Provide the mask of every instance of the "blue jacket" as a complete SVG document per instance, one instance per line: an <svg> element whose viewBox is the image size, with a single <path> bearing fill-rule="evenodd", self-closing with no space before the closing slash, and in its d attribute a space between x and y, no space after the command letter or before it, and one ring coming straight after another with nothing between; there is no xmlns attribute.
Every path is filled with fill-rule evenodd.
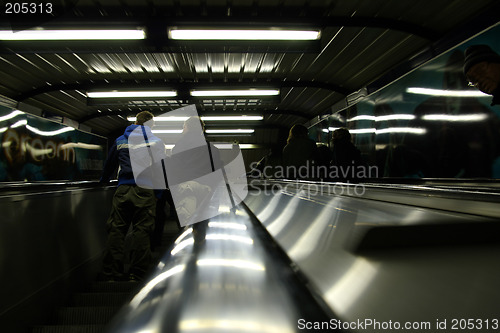
<svg viewBox="0 0 500 333"><path fill-rule="evenodd" d="M108 182L113 174L117 167L119 167L118 174L118 186L125 184L130 185L137 185L135 180L130 157L130 148L133 149L130 139L134 137L133 142L145 142L146 144L142 152L146 152L150 154L153 149L155 163L160 161L158 160L165 157L165 147L163 143L160 139L153 135L150 128L146 126L136 125L129 125L126 129L123 135L117 138L110 149L108 155L100 182ZM139 127L142 129L140 130L133 131ZM149 160L149 156L146 155L145 158Z"/></svg>

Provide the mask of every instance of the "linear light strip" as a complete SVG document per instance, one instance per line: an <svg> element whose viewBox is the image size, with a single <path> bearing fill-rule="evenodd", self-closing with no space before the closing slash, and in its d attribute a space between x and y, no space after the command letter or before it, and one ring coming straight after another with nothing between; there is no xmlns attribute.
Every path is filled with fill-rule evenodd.
<svg viewBox="0 0 500 333"><path fill-rule="evenodd" d="M196 97L226 97L247 96L276 96L280 94L280 90L276 89L261 90L255 89L251 89L249 90L194 90L190 91L191 96Z"/></svg>
<svg viewBox="0 0 500 333"><path fill-rule="evenodd" d="M5 121L13 118L19 115L24 114L24 112L18 110L14 110L14 111L4 116L2 116L0 117L0 121Z"/></svg>
<svg viewBox="0 0 500 333"><path fill-rule="evenodd" d="M316 40L320 38L321 34L319 30L234 30L206 29L202 30L198 29L169 29L169 38L175 40Z"/></svg>
<svg viewBox="0 0 500 333"><path fill-rule="evenodd" d="M26 30L17 32L7 31L0 31L0 40L136 40L145 39L145 30L135 29L133 30Z"/></svg>
<svg viewBox="0 0 500 333"><path fill-rule="evenodd" d="M449 90L435 89L415 87L410 87L406 89L406 93L421 94L435 96L458 97L484 97L489 95L477 90Z"/></svg>
<svg viewBox="0 0 500 333"><path fill-rule="evenodd" d="M200 116L201 120L206 121L254 121L263 120L263 116ZM154 117L154 122L181 122L186 121L189 117L166 116L162 117ZM132 121L136 121L136 117L127 117L127 120Z"/></svg>
<svg viewBox="0 0 500 333"><path fill-rule="evenodd" d="M245 134L249 134L254 133L255 130L253 129L207 129L205 132L208 134L229 134L233 133L238 134L236 133Z"/></svg>
<svg viewBox="0 0 500 333"><path fill-rule="evenodd" d="M138 97L173 97L177 96L177 91L109 91L107 92L87 92L87 96L90 98L117 98Z"/></svg>
<svg viewBox="0 0 500 333"><path fill-rule="evenodd" d="M352 129L348 131L352 134L373 134L380 135L378 134L397 133L402 133L417 134L421 135L426 133L428 131L424 128L402 127L389 127L391 128L379 129L374 128ZM330 126L329 131L334 131L336 128L331 127Z"/></svg>

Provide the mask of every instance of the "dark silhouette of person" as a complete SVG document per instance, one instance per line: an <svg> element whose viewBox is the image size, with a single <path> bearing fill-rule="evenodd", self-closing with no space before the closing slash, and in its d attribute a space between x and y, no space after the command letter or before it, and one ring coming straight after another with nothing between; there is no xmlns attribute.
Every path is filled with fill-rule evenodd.
<svg viewBox="0 0 500 333"><path fill-rule="evenodd" d="M491 105L496 105L500 104L500 56L487 45L473 45L466 49L463 71L470 85L475 87L485 93L493 96Z"/></svg>
<svg viewBox="0 0 500 333"><path fill-rule="evenodd" d="M314 165L317 154L316 142L308 137L308 129L304 126L296 123L290 130L286 145L283 150L283 162L286 172L288 178L311 178L311 169Z"/></svg>
<svg viewBox="0 0 500 333"><path fill-rule="evenodd" d="M351 180L355 179L358 172L357 167L362 165L361 153L358 148L356 148L352 142L351 134L347 128L339 128L334 131L332 135L332 143L333 147L332 154L332 166L336 167L338 176L343 180Z"/></svg>

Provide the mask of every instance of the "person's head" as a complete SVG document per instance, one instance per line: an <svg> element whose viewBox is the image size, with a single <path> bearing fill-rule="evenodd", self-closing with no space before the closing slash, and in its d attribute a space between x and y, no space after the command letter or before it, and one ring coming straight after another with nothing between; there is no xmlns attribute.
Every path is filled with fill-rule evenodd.
<svg viewBox="0 0 500 333"><path fill-rule="evenodd" d="M343 127L341 128L339 128L333 131L332 136L332 140L334 144L340 142L351 142L351 135L348 129Z"/></svg>
<svg viewBox="0 0 500 333"><path fill-rule="evenodd" d="M289 143L292 139L299 138L307 138L308 136L308 129L304 126L299 124L295 124L297 125L292 126L289 132L289 137L288 135L287 143Z"/></svg>
<svg viewBox="0 0 500 333"><path fill-rule="evenodd" d="M154 116L153 115L151 112L147 111L142 111L137 114L136 117L135 125L145 125L151 127L153 127L154 122L153 121Z"/></svg>
<svg viewBox="0 0 500 333"><path fill-rule="evenodd" d="M184 134L186 132L200 131L200 128L202 134L205 130L205 126L203 121L197 116L192 116L187 119L184 123L183 130Z"/></svg>
<svg viewBox="0 0 500 333"><path fill-rule="evenodd" d="M494 91L498 89L500 82L500 55L496 54L488 45L474 45L466 49L465 54L464 68L463 68L465 76L471 85L476 87L481 91L488 94L493 94Z"/></svg>

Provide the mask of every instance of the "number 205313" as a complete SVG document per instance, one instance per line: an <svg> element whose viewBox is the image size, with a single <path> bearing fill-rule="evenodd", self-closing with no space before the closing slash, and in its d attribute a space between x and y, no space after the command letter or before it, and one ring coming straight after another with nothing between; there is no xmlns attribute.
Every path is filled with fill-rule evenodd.
<svg viewBox="0 0 500 333"><path fill-rule="evenodd" d="M51 2L39 3L31 3L25 2L21 3L15 2L7 2L5 4L4 13L7 14L53 14L53 5Z"/></svg>

